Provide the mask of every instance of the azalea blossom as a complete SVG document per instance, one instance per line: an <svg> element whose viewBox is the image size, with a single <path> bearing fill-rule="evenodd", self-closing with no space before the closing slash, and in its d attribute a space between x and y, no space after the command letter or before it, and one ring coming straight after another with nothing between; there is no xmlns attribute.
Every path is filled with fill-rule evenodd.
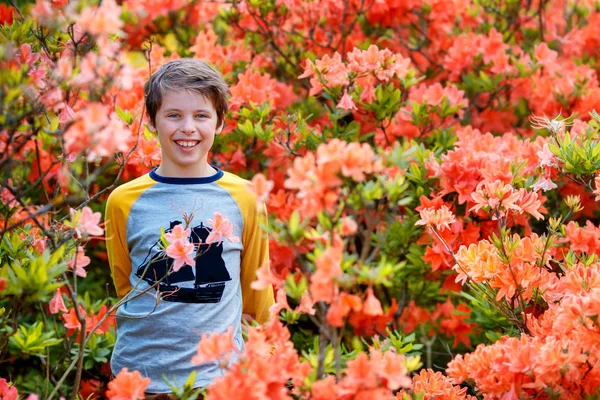
<svg viewBox="0 0 600 400"><path fill-rule="evenodd" d="M88 7L84 8L81 14L76 20L82 29L93 35L105 35L119 33L124 24L120 17L123 9L117 4L115 0L103 0L100 6L96 7Z"/></svg>
<svg viewBox="0 0 600 400"><path fill-rule="evenodd" d="M84 268L90 264L90 258L85 255L85 250L82 246L78 246L76 252L75 256L67 263L70 269L74 268L77 275L83 278L87 277L87 272Z"/></svg>
<svg viewBox="0 0 600 400"><path fill-rule="evenodd" d="M456 219L454 215L448 208L446 205L442 205L438 210L434 207L428 207L421 210L420 213L421 219L416 222L415 225L435 226L435 230L450 229L450 224L456 223Z"/></svg>
<svg viewBox="0 0 600 400"><path fill-rule="evenodd" d="M221 365L226 366L234 351L237 350L234 344L233 337L233 329L231 325L225 333L213 333L209 335L203 334L197 346L197 351L195 356L191 358L191 363L197 365L212 361L221 360Z"/></svg>
<svg viewBox="0 0 600 400"><path fill-rule="evenodd" d="M596 176L594 180L594 188L595 186L593 193L594 194L596 195L595 200L596 201L600 201L600 174Z"/></svg>
<svg viewBox="0 0 600 400"><path fill-rule="evenodd" d="M355 105L354 101L351 96L346 92L348 91L344 91L344 93L342 97L338 103L336 107L339 108L346 110L344 111L357 110L357 108Z"/></svg>
<svg viewBox="0 0 600 400"><path fill-rule="evenodd" d="M66 307L60 290L56 290L54 295L49 304L49 310L51 314L56 314L60 311L61 312L68 312L68 309Z"/></svg>
<svg viewBox="0 0 600 400"><path fill-rule="evenodd" d="M379 315L383 315L383 310L380 302L374 294L373 290L370 286L367 290L367 296L365 301L363 305L363 312L368 315L375 316Z"/></svg>
<svg viewBox="0 0 600 400"><path fill-rule="evenodd" d="M274 186L274 181L267 180L265 176L259 173L254 176L251 182L247 185L248 191L256 196L257 207L262 207L262 204L266 202L268 199L269 194L272 190Z"/></svg>
<svg viewBox="0 0 600 400"><path fill-rule="evenodd" d="M217 244L222 244L220 243L226 238L230 243L235 243L240 241L239 237L233 234L234 227L227 217L218 212L214 212L213 219L209 219L208 222L212 230L206 239L205 243L209 244L217 242Z"/></svg>
<svg viewBox="0 0 600 400"><path fill-rule="evenodd" d="M183 224L177 224L172 228L171 232L167 233L164 234L165 239L170 243L174 242L174 241L179 239L183 240L187 240L189 237L191 230L191 228L185 229L184 228Z"/></svg>
<svg viewBox="0 0 600 400"><path fill-rule="evenodd" d="M89 236L99 236L103 235L104 231L100 226L102 215L100 212L94 212L90 207L86 206L79 210L75 210L71 208L70 210L72 226L75 228L78 238L86 238Z"/></svg>
<svg viewBox="0 0 600 400"><path fill-rule="evenodd" d="M266 288L272 285L274 289L279 288L282 284L282 280L274 275L271 269L270 262L266 261L261 267L256 270L257 279L251 283L251 288L255 290L261 290Z"/></svg>
<svg viewBox="0 0 600 400"><path fill-rule="evenodd" d="M357 224L352 217L348 216L342 218L341 222L340 231L340 235L343 236L349 236L353 235L357 232L358 228Z"/></svg>
<svg viewBox="0 0 600 400"><path fill-rule="evenodd" d="M544 191L546 191L554 189L558 187L550 178L545 177L541 177L531 188L535 191L539 191L540 189Z"/></svg>
<svg viewBox="0 0 600 400"><path fill-rule="evenodd" d="M568 122L564 119L560 119L560 114L555 117L556 118L550 119L545 116L537 116L533 115L529 118L531 125L534 129L547 129L550 133L555 135L560 133L564 133L567 126L571 126L573 122Z"/></svg>
<svg viewBox="0 0 600 400"><path fill-rule="evenodd" d="M195 265L194 255L195 251L195 245L184 239L176 239L170 243L166 250L166 255L174 260L173 263L173 271L176 272L185 265L188 265L194 267Z"/></svg>
<svg viewBox="0 0 600 400"><path fill-rule="evenodd" d="M481 209L493 213L493 219L497 219L498 216L502 217L510 210L520 211L520 207L516 203L520 196L518 192L514 190L512 186L499 180L492 182L483 181L478 184L476 191L472 193L471 197L475 204L469 211L478 211Z"/></svg>
<svg viewBox="0 0 600 400"><path fill-rule="evenodd" d="M551 152L549 148L548 143L544 143L542 150L536 153L539 158L539 166L541 167L548 166L552 166L557 164L557 157Z"/></svg>
<svg viewBox="0 0 600 400"><path fill-rule="evenodd" d="M108 390L105 394L109 400L136 400L145 398L145 391L151 381L150 378L144 378L139 371L136 370L129 372L128 368L123 368L112 381L108 382Z"/></svg>
<svg viewBox="0 0 600 400"><path fill-rule="evenodd" d="M0 378L0 398L4 400L17 400L18 398L18 392L16 387L11 385L12 386L9 386L7 380L4 378Z"/></svg>

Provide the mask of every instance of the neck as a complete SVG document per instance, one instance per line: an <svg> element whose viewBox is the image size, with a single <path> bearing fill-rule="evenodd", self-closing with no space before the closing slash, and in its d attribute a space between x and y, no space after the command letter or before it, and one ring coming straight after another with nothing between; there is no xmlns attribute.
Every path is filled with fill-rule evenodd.
<svg viewBox="0 0 600 400"><path fill-rule="evenodd" d="M185 168L178 166L171 166L162 162L161 165L157 168L156 173L161 176L166 177L194 178L208 177L214 175L217 171L211 166L207 163L205 163L191 167Z"/></svg>

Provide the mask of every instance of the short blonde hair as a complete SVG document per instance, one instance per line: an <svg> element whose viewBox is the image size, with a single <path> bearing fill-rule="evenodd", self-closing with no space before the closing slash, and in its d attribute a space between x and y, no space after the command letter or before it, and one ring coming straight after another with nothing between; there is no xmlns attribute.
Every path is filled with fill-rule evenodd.
<svg viewBox="0 0 600 400"><path fill-rule="evenodd" d="M193 91L206 97L213 103L217 116L217 126L222 126L228 107L227 99L229 95L229 87L221 74L207 63L198 59L182 58L167 62L152 74L144 86L145 104L151 123L155 125L156 115L162 104L164 94L166 90L179 91L183 89Z"/></svg>

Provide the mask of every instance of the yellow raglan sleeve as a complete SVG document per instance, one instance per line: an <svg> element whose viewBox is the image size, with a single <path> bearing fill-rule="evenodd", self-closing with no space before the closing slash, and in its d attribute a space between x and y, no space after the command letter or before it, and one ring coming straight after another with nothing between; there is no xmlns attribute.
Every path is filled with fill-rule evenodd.
<svg viewBox="0 0 600 400"><path fill-rule="evenodd" d="M261 325L269 318L269 309L274 303L274 292L271 286L261 290L255 290L250 287L251 283L257 279L256 274L257 269L269 261L268 234L262 229L261 225L266 225L267 219L267 212L264 206L260 209L257 208L253 197L250 201L253 203L247 206L248 210L245 217L245 225L242 237L244 248L241 257L241 285L243 301L243 313L252 315Z"/></svg>
<svg viewBox="0 0 600 400"><path fill-rule="evenodd" d="M107 202L105 214L106 244L108 259L114 284L116 288L119 298L124 297L131 289L130 277L131 271L131 261L127 244L126 235L126 229L127 217L122 198L117 192L113 192Z"/></svg>

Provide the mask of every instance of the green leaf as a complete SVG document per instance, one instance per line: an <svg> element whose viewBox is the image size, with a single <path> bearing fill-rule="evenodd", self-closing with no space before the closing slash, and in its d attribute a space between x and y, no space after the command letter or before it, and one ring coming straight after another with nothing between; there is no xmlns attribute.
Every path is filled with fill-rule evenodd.
<svg viewBox="0 0 600 400"><path fill-rule="evenodd" d="M39 321L32 325L21 325L16 333L9 338L9 344L18 351L15 353L13 349L13 354L17 354L18 352L41 357L45 357L46 348L56 345L62 342L62 339L54 337L55 333L54 331L46 332L43 331L44 328L42 322Z"/></svg>

